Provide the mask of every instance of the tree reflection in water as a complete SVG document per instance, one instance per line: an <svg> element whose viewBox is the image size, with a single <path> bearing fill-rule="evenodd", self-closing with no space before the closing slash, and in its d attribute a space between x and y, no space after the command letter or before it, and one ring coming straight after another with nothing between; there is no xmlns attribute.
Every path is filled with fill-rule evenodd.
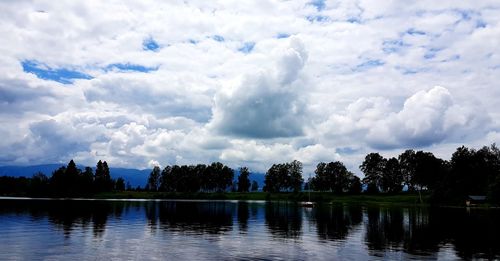
<svg viewBox="0 0 500 261"><path fill-rule="evenodd" d="M67 240L75 233L90 233L95 238L102 238L107 229L114 230L118 224L120 229L130 225L140 229L145 224L150 231L160 233L167 238L172 235L208 235L208 239L238 236L238 240L263 240L282 241L287 244L303 244L307 235L307 244L326 244L330 242L351 240L350 236L359 234L367 249L369 255L384 257L390 252L401 252L411 257L436 259L442 250L453 251L459 258L466 259L478 258L487 259L500 258L500 211L496 209L432 208L373 207L320 205L312 209L304 209L293 203L262 203L207 201L190 202L184 201L151 201L137 202L123 201L119 202L105 201L61 200L0 200L0 218L9 216L24 217L41 226L47 221L54 231L61 231ZM316 236L317 240L310 240L312 235ZM304 225L308 230L303 231Z"/></svg>
<svg viewBox="0 0 500 261"><path fill-rule="evenodd" d="M424 209L416 208L398 208L376 207L368 207L366 211L368 219L366 226L366 232L365 241L372 255L379 256L383 252L389 249L394 250L402 249L404 251L411 254L426 255L434 253L438 248L438 239L434 233L430 226L428 213Z"/></svg>
<svg viewBox="0 0 500 261"><path fill-rule="evenodd" d="M301 235L302 223L302 208L293 203L281 202L276 202L274 203L269 203L265 204L265 219L266 225L270 233L275 236L272 238L279 239L299 239Z"/></svg>
<svg viewBox="0 0 500 261"><path fill-rule="evenodd" d="M238 202L237 207L237 214L239 229L240 233L245 234L247 233L248 229L248 222L250 215L249 207L249 203L247 202L241 201L243 202Z"/></svg>
<svg viewBox="0 0 500 261"><path fill-rule="evenodd" d="M500 256L500 227L498 223L500 219L499 212L495 210L476 210L468 214L464 208L399 208L373 207L366 210L368 220L366 226L366 232L365 241L372 255L378 256L389 249L396 250L400 249L412 255L436 257L436 253L447 244L452 244L458 256L465 259L478 258L494 259Z"/></svg>
<svg viewBox="0 0 500 261"><path fill-rule="evenodd" d="M208 234L222 234L232 230L233 228L233 218L234 204L226 202L205 201L201 202L166 201L154 204L154 208L149 208L159 212L160 229L174 231L181 233Z"/></svg>
<svg viewBox="0 0 500 261"><path fill-rule="evenodd" d="M323 240L341 240L346 239L351 230L362 222L362 207L358 206L341 206L319 205L317 208L313 209L313 219L316 223L318 237Z"/></svg>

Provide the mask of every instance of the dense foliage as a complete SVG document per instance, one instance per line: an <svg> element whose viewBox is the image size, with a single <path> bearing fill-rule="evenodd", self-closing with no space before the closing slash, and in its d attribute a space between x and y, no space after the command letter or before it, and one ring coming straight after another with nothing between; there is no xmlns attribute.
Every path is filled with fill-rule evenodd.
<svg viewBox="0 0 500 261"><path fill-rule="evenodd" d="M238 192L249 192L250 186L250 182L249 177L250 173L247 167L241 167L240 169L240 173L238 177Z"/></svg>
<svg viewBox="0 0 500 261"><path fill-rule="evenodd" d="M120 191L125 189L125 182L123 178L116 180L111 179L109 168L106 161L97 163L95 175L91 167L86 167L83 171L76 166L75 162L72 159L67 166L63 166L53 172L50 178L40 172L36 173L30 178L21 177L17 178L13 177L0 177L0 194L7 195L15 195L24 194L28 196L42 196L63 197L88 196L98 192L103 192L116 190Z"/></svg>
<svg viewBox="0 0 500 261"><path fill-rule="evenodd" d="M446 161L436 157L430 152L406 150L396 158L386 159L376 152L368 154L360 167L365 175L363 182L368 193L377 193L382 192L391 193L400 192L404 186L409 191L427 191L431 193L431 200L435 203L463 204L464 200L471 195L487 196L490 202L500 203L500 151L494 144L488 147L486 146L478 150L460 147L454 152L450 161Z"/></svg>
<svg viewBox="0 0 500 261"><path fill-rule="evenodd" d="M187 165L177 166L179 165L166 166L161 172L159 167L155 166L150 174L146 188L148 190L153 191L176 192L221 192L227 190L233 186L234 171L230 168L219 162L215 162L210 165L199 164L197 165Z"/></svg>
<svg viewBox="0 0 500 261"><path fill-rule="evenodd" d="M297 192L301 190L302 185L303 181L302 174L302 162L295 160L289 163L277 164L273 164L271 168L267 172L265 176L265 184L262 190L269 192L275 192L290 191Z"/></svg>
<svg viewBox="0 0 500 261"><path fill-rule="evenodd" d="M313 189L317 191L330 191L336 193L343 193L347 192L354 193L359 193L361 190L361 186L360 179L351 172L347 170L345 166L342 162L336 161L337 162L324 163L322 162L318 164L315 173L316 175L310 181L310 189Z"/></svg>

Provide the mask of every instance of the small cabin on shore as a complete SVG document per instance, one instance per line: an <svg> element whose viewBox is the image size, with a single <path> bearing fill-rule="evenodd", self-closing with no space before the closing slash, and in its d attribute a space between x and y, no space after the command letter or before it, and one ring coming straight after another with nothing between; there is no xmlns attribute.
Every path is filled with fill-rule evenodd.
<svg viewBox="0 0 500 261"><path fill-rule="evenodd" d="M466 206L473 206L487 202L486 201L486 196L482 195L468 195L466 201L465 200Z"/></svg>

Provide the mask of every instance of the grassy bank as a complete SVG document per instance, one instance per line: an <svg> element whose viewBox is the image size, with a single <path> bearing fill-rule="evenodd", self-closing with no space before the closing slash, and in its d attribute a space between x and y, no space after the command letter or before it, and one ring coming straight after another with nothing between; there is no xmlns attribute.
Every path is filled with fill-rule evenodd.
<svg viewBox="0 0 500 261"><path fill-rule="evenodd" d="M309 201L309 195L307 192L292 193L275 193L257 192L241 193L237 192L223 193L179 193L149 192L125 191L123 192L117 192L101 193L94 196L94 198L105 199L191 199L227 200L258 200L281 201ZM310 197L311 201L318 202L340 204L373 204L412 205L419 204L419 198L418 194L408 193L404 193L393 195L382 194L374 195L338 195L326 192L311 192ZM423 202L428 202L428 195L422 195Z"/></svg>

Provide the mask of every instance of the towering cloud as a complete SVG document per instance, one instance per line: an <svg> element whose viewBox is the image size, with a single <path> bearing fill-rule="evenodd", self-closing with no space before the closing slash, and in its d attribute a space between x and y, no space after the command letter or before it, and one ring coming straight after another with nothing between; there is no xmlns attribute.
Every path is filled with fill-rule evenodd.
<svg viewBox="0 0 500 261"><path fill-rule="evenodd" d="M262 138L291 137L301 135L303 131L303 127L307 122L305 117L305 102L303 90L303 83L300 79L300 73L307 60L307 53L300 39L294 37L289 40L289 46L278 55L274 71L259 71L246 74L242 81L227 92L220 92L216 94L211 127L220 134L241 137Z"/></svg>

